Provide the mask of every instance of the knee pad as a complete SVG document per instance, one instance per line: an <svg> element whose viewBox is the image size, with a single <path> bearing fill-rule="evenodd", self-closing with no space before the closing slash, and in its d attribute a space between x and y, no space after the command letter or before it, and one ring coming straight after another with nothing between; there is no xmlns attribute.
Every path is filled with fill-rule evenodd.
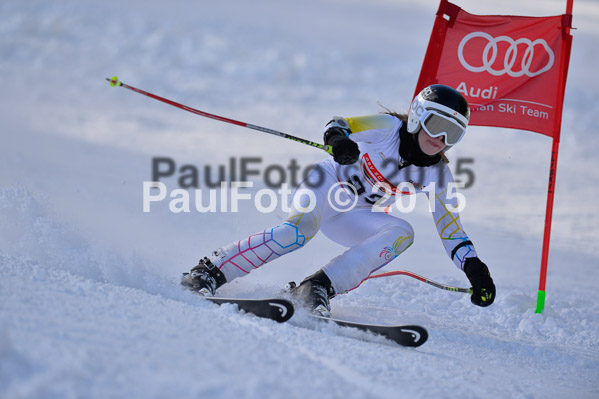
<svg viewBox="0 0 599 399"><path fill-rule="evenodd" d="M275 227L270 230L270 234L272 241L271 245L272 245L271 249L275 250L275 246L279 248L274 252L285 253L293 251L305 245L310 240L301 232L299 227L288 222L282 224ZM268 236L268 231L266 233Z"/></svg>
<svg viewBox="0 0 599 399"><path fill-rule="evenodd" d="M316 210L312 210L314 211L304 213L300 212L292 213L283 225L288 225L295 228L298 235L305 237L305 242L307 242L313 238L316 235L320 228L320 216Z"/></svg>

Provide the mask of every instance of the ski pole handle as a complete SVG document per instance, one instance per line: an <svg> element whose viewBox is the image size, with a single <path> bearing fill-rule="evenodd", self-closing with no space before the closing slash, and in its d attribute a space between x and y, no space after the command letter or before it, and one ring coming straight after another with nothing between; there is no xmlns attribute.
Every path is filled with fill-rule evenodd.
<svg viewBox="0 0 599 399"><path fill-rule="evenodd" d="M220 116L199 110L173 101L126 84L120 81L115 75L113 78L106 78L112 87L122 87L143 95L195 114L201 116L219 121L236 125L274 135L314 147L333 155L332 148L331 146L318 143L275 130L247 123Z"/></svg>
<svg viewBox="0 0 599 399"><path fill-rule="evenodd" d="M442 284L431 280L427 278L411 272L407 271L391 271L393 272L388 272L369 276L367 279L387 277L399 275L403 275L411 277L440 289L448 291L472 294L472 289L468 288L456 287Z"/></svg>

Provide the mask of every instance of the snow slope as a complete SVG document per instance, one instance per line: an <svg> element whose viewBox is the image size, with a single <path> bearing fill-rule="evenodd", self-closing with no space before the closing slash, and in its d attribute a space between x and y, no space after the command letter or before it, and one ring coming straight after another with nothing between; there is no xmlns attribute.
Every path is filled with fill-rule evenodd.
<svg viewBox="0 0 599 399"><path fill-rule="evenodd" d="M96 2L36 1L0 3L0 77L0 398L214 397L264 397L423 398L430 397L599 398L599 302L596 298L599 229L595 201L599 173L596 168L599 86L595 78L598 5L593 1L575 1L575 36L564 111L545 314L534 314L551 143L547 137L527 132L474 127L450 158L474 158L475 185L464 192L468 200L463 222L498 285L498 300L487 310L472 306L467 296L438 290L405 277L372 280L332 301L334 316L385 323L419 323L429 328L430 340L419 349L407 349L356 331L315 324L300 312L286 325L239 314L230 306L218 308L178 288L178 276L210 250L281 221L285 213L262 214L245 201L239 213L171 213L166 202L153 204L151 213L142 212L142 182L150 180L152 157L168 157L197 167L227 165L231 157L260 157L259 170L295 159L302 169L323 158L322 152L268 135L198 117L122 89L111 88L104 79L116 74L125 82L200 109L319 141L323 124L333 115L357 115L380 112L377 102L401 112L409 103L429 36L437 1L350 0L257 1ZM300 280L343 249L319 235L308 246L223 287L222 294L249 297L274 296L287 281ZM416 243L385 270L407 269L450 285L465 286L468 280L447 259L423 202L406 217L416 229ZM550 15L564 12L563 1L527 2L462 0L459 4L472 13ZM263 175L256 178L252 194L263 186ZM176 177L164 180L170 189L178 188Z"/></svg>

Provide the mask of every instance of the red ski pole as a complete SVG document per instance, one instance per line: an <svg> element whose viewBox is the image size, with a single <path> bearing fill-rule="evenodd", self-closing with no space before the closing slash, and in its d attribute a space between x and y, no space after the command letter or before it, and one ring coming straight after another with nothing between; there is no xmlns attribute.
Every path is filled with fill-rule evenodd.
<svg viewBox="0 0 599 399"><path fill-rule="evenodd" d="M271 129L243 122L202 111L173 101L126 84L122 82L115 76L111 78L106 78L112 87L119 86L168 104L173 106L195 114L201 116L227 123L256 130L274 135L307 145L321 149L330 154L333 154L331 146L317 143L285 133Z"/></svg>
<svg viewBox="0 0 599 399"><path fill-rule="evenodd" d="M367 279L387 277L399 275L403 275L411 277L428 284L441 289L454 292L459 292L463 293L472 294L472 288L467 288L455 287L442 284L431 280L427 278L411 272L407 271L391 271L393 272L388 272L369 276Z"/></svg>

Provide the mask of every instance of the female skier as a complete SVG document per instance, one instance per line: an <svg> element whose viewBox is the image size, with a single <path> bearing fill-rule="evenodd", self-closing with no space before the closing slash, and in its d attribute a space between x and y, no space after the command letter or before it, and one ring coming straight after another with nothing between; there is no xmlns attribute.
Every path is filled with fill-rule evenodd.
<svg viewBox="0 0 599 399"><path fill-rule="evenodd" d="M451 87L436 84L425 88L412 102L408 116L391 113L355 118L335 118L327 124L323 142L332 147L334 156L322 162L295 191L293 205L285 222L218 249L183 276L181 283L186 287L205 296L212 296L219 287L283 255L305 246L320 230L330 239L348 248L345 252L329 261L324 267L302 281L292 292L310 311L330 317L330 298L358 287L370 274L386 265L413 244L414 233L410 223L381 211L401 195L423 192L428 196L437 230L447 253L456 266L464 271L472 286L471 303L486 307L494 302L496 290L487 266L479 259L472 243L462 227L457 210L458 202L452 185L453 179L444 153L463 138L470 115L468 103L461 94ZM342 209L341 205L349 203L356 205L348 210Z"/></svg>

